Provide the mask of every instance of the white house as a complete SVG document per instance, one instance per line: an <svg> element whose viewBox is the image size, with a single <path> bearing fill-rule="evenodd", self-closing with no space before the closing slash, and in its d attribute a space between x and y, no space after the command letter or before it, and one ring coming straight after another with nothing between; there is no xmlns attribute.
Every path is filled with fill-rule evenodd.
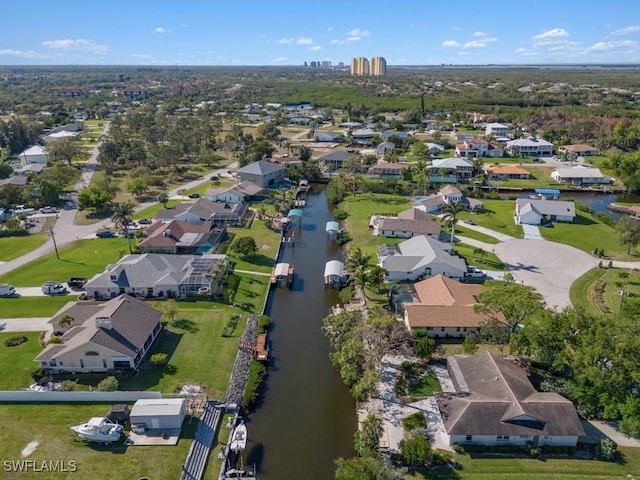
<svg viewBox="0 0 640 480"><path fill-rule="evenodd" d="M425 142L425 145L428 150L429 153L433 155L437 155L439 154L444 153L445 149L444 146L437 144L429 142Z"/></svg>
<svg viewBox="0 0 640 480"><path fill-rule="evenodd" d="M516 359L485 352L473 355L456 355L447 357L447 366L455 391L437 394L436 399L450 445L516 445L524 447L555 446L575 447L579 437L586 435L572 402L556 393L536 391L530 382L526 371Z"/></svg>
<svg viewBox="0 0 640 480"><path fill-rule="evenodd" d="M516 202L515 217L518 224L538 225L551 222L565 222L570 223L574 220L576 215L574 202L568 201L550 200L546 200L523 198L517 198Z"/></svg>
<svg viewBox="0 0 640 480"><path fill-rule="evenodd" d="M377 155L382 156L386 154L387 153L391 153L393 152L395 148L395 144L391 142L383 142L379 144L378 144L376 148L376 151Z"/></svg>
<svg viewBox="0 0 640 480"><path fill-rule="evenodd" d="M587 185L607 185L613 183L612 179L604 176L598 168L587 167L582 165L569 168L558 168L551 173L551 177L560 182L566 182L576 186Z"/></svg>
<svg viewBox="0 0 640 480"><path fill-rule="evenodd" d="M488 123L485 128L485 137L493 136L495 138L502 137L506 137L508 132L508 127L500 123Z"/></svg>
<svg viewBox="0 0 640 480"><path fill-rule="evenodd" d="M254 200L264 198L266 194L266 189L253 182L247 181L243 181L236 185L229 187L224 187L213 189L207 189L205 193L205 199L214 202L225 202L235 204L243 202L248 203Z"/></svg>
<svg viewBox="0 0 640 480"><path fill-rule="evenodd" d="M25 150L21 153L19 155L22 164L25 165L32 163L47 164L48 162L48 158L47 153L45 148L39 145L35 145Z"/></svg>
<svg viewBox="0 0 640 480"><path fill-rule="evenodd" d="M143 426L147 429L155 430L158 429L180 429L184 420L186 413L185 399L181 398L167 398L163 399L140 399L136 401L131 410L129 419L131 424L137 427Z"/></svg>
<svg viewBox="0 0 640 480"><path fill-rule="evenodd" d="M76 139L78 137L78 133L64 130L63 130L41 137L47 143L54 142L66 138Z"/></svg>
<svg viewBox="0 0 640 480"><path fill-rule="evenodd" d="M466 271L466 264L464 260L454 254L451 246L425 235L417 235L401 243L392 245L379 245L377 251L379 265L388 272L387 279L391 281L414 281L439 274L452 278L463 278Z"/></svg>
<svg viewBox="0 0 640 480"><path fill-rule="evenodd" d="M549 156L553 155L553 144L540 138L534 137L530 137L528 138L520 138L507 142L505 147L508 153L513 156Z"/></svg>

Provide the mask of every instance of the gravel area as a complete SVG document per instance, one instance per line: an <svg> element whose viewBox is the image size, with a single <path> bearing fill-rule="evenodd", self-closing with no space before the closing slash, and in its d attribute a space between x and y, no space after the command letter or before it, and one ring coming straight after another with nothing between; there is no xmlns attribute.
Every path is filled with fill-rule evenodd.
<svg viewBox="0 0 640 480"><path fill-rule="evenodd" d="M228 404L241 404L242 399L248 376L249 365L252 358L252 353L241 347L238 352L232 373L228 389L227 389L225 402ZM251 344L255 344L257 339L258 321L258 316L254 315L250 315L247 320L245 329L242 337L241 342Z"/></svg>

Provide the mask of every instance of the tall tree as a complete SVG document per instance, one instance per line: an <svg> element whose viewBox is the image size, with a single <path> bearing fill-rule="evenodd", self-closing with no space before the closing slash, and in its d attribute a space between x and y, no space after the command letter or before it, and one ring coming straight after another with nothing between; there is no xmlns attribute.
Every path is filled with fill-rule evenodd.
<svg viewBox="0 0 640 480"><path fill-rule="evenodd" d="M449 201L444 204L442 209L443 213L442 219L445 224L451 227L451 245L453 245L455 234L455 227L458 220L458 215L466 210L464 206L461 202Z"/></svg>
<svg viewBox="0 0 640 480"><path fill-rule="evenodd" d="M627 246L627 254L630 254L631 248L637 246L640 241L640 221L630 216L625 215L617 224L615 228L618 234L618 238L621 244Z"/></svg>
<svg viewBox="0 0 640 480"><path fill-rule="evenodd" d="M502 284L500 283L494 283L486 286L478 296L479 303L474 306L474 312L487 314L492 321L502 322L501 314L503 315L504 321L513 333L521 323L535 314L541 312L544 307L543 297L531 287L513 283Z"/></svg>
<svg viewBox="0 0 640 480"><path fill-rule="evenodd" d="M131 245L131 239L128 230L128 226L132 220L133 210L133 206L129 203L120 203L115 206L112 218L112 220L117 228L119 228L123 230L126 237L130 254L133 253Z"/></svg>

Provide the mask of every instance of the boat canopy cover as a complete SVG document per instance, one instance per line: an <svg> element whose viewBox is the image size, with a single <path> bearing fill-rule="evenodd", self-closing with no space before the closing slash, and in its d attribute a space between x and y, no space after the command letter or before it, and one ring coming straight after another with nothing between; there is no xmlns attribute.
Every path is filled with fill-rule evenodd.
<svg viewBox="0 0 640 480"><path fill-rule="evenodd" d="M278 263L275 268L275 272L274 272L276 276L287 276L288 274L289 264L287 263Z"/></svg>
<svg viewBox="0 0 640 480"><path fill-rule="evenodd" d="M304 214L303 213L301 209L292 209L288 214L288 216L289 218L294 217L300 217Z"/></svg>
<svg viewBox="0 0 640 480"><path fill-rule="evenodd" d="M337 260L333 260L328 262L327 262L325 266L324 277L333 276L338 276L342 277L344 273L344 266L342 262Z"/></svg>
<svg viewBox="0 0 640 480"><path fill-rule="evenodd" d="M552 189L536 188L535 191L536 194L549 195L558 195L560 194L560 190L556 189Z"/></svg>
<svg viewBox="0 0 640 480"><path fill-rule="evenodd" d="M326 225L326 231L328 232L333 231L337 231L339 230L339 226L338 222L334 221L328 221Z"/></svg>

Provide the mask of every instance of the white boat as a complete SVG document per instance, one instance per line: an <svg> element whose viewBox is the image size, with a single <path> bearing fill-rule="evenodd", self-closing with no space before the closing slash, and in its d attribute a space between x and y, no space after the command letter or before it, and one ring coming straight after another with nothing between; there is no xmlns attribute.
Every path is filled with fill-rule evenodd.
<svg viewBox="0 0 640 480"><path fill-rule="evenodd" d="M247 429L245 424L242 421L234 430L231 437L230 445L230 449L236 454L245 449L247 440Z"/></svg>
<svg viewBox="0 0 640 480"><path fill-rule="evenodd" d="M86 423L70 427L77 435L87 440L103 443L110 443L119 440L120 437L123 431L122 425L112 423L105 417L93 417Z"/></svg>

